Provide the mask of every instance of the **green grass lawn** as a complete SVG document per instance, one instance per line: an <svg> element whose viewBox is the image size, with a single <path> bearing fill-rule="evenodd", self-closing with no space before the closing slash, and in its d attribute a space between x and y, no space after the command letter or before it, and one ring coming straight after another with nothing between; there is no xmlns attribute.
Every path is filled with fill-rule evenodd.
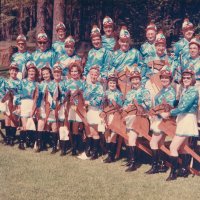
<svg viewBox="0 0 200 200"><path fill-rule="evenodd" d="M125 167L121 166L124 162L121 160L111 164L103 164L101 158L95 161L91 161L89 160L83 161L69 155L64 157L60 157L58 152L56 155L51 155L49 150L48 152L34 153L32 149L30 149L23 151L18 150L17 145L13 147L7 147L0 143L0 200L61 200L65 199L70 200L97 199L112 200L133 200L131 199L140 200L148 199L153 200L188 199L195 200L200 198L200 177L194 177L190 176L186 179L182 178L172 182L166 182L165 180L168 174L146 175L143 173L150 168L148 165L142 165L136 172L128 173L124 173Z"/></svg>

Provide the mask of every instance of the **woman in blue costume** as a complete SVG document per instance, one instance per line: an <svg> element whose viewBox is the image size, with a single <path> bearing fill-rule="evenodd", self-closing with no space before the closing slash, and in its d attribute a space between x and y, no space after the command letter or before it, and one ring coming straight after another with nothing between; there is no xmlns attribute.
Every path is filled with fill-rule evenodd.
<svg viewBox="0 0 200 200"><path fill-rule="evenodd" d="M25 149L24 144L26 138L26 147L33 147L35 135L34 134L35 127L34 122L30 119L34 116L35 112L33 109L34 105L33 96L34 98L34 92L36 88L38 85L37 81L38 75L38 71L34 62L30 61L26 64L26 68L27 74L23 80L21 81L20 92L19 90L20 98L20 106L19 104L20 115L22 123L22 129L20 132L20 138L19 149L23 150Z"/></svg>
<svg viewBox="0 0 200 200"><path fill-rule="evenodd" d="M169 67L173 77L178 66L178 63L173 60L172 58L167 55L166 50L166 39L162 31L159 31L159 32L156 36L155 46L156 50L156 54L155 56L151 56L146 59L146 68L144 73L145 75L143 78L144 84L145 82L145 87L150 91L152 99L153 102L156 95L160 90L158 82L160 82L160 80L153 81L155 82L153 83L151 82L151 78L157 74L158 75L162 69L163 69L167 66L169 66Z"/></svg>
<svg viewBox="0 0 200 200"><path fill-rule="evenodd" d="M132 69L134 64L137 64L140 69L141 69L143 64L142 57L140 53L137 49L133 48L130 48L130 43L131 41L130 34L126 27L124 26L123 26L120 31L118 43L119 43L119 49L114 52L113 55L111 65L112 69L111 70L113 73L114 71L121 72L127 69L125 68L127 67L131 69Z"/></svg>
<svg viewBox="0 0 200 200"><path fill-rule="evenodd" d="M183 38L182 38L177 42L173 45L173 50L175 55L175 59L179 62L182 62L182 59L188 56L189 54L189 43L193 36L194 32L194 28L193 24L189 21L190 20L186 18L185 20L184 18L184 21L182 25L182 28Z"/></svg>
<svg viewBox="0 0 200 200"><path fill-rule="evenodd" d="M56 63L53 67L53 78L54 78L48 85L49 95L49 99L51 99L51 111L48 117L48 122L50 129L51 127L52 145L52 150L51 154L55 154L57 151L57 144L59 137L59 128L63 125L65 117L63 101L64 101L65 95L67 92L66 80L62 80L62 68L60 64L61 63Z"/></svg>
<svg viewBox="0 0 200 200"><path fill-rule="evenodd" d="M71 103L72 105L70 108L68 116L68 120L71 122L72 126L72 154L73 156L77 155L78 145L81 141L81 138L82 136L80 132L83 126L82 121L78 114L77 114L75 110L77 105L78 105L78 101L75 99L71 99ZM75 91L76 93L76 90L81 90L79 91L83 92L85 83L81 78L81 75L82 71L81 66L79 62L73 62L69 67L69 74L70 78L67 81L67 90L71 92L70 93L72 96Z"/></svg>
<svg viewBox="0 0 200 200"><path fill-rule="evenodd" d="M102 101L104 94L102 85L98 82L98 78L100 75L100 67L96 65L95 65L91 67L89 74L91 82L92 83L86 83L84 91L84 95L85 103L88 107L87 118L87 120L90 126L90 130L88 133L86 129L86 131L87 137L86 146L86 156L91 156L91 160L97 159L98 157L98 152L100 141L100 137L99 133L101 132L101 133L105 131L105 128L101 119L99 115L101 110L102 102ZM91 151L91 146L93 142L93 148ZM92 151L92 156L91 154Z"/></svg>
<svg viewBox="0 0 200 200"><path fill-rule="evenodd" d="M176 120L177 124L175 136L174 136L170 145L170 154L171 164L172 164L170 173L167 179L166 180L168 181L175 180L178 176L183 177L187 177L189 174L189 163L190 159L188 159L189 155L185 152L184 147L184 145L188 144L188 141L189 137L198 137L197 116L198 107L199 95L197 88L194 86L196 81L195 79L194 72L192 69L188 68L182 73L182 76L181 83L183 87L183 90L181 94L178 106L170 111L169 113L161 113L161 117L166 118L170 116L177 116ZM182 164L181 164L179 172L177 172L178 168L178 159L179 155L182 159Z"/></svg>
<svg viewBox="0 0 200 200"><path fill-rule="evenodd" d="M141 46L140 51L143 57L144 63L151 55L151 57L156 55L155 43L157 31L157 29L156 25L152 22L147 26L146 31L146 35L147 41L143 44Z"/></svg>
<svg viewBox="0 0 200 200"><path fill-rule="evenodd" d="M40 77L41 75L41 69L46 63L50 63L49 64L52 69L57 60L57 56L54 50L49 48L48 47L48 38L47 34L43 31L41 31L37 36L37 43L38 49L32 53L32 59L36 64L36 66L39 71Z"/></svg>
<svg viewBox="0 0 200 200"><path fill-rule="evenodd" d="M162 154L159 150L160 146L164 145L166 134L159 129L159 126L163 119L159 116L154 116L151 121L151 127L150 127L153 132L152 137L150 142L150 146L152 150L152 165L151 169L146 172L148 174L153 174L161 172L166 172L167 168L164 163L164 161L162 158ZM176 94L175 90L172 86L171 83L173 78L170 69L163 69L165 70L161 70L160 79L163 87L160 91L155 97L155 106L157 106L163 103L164 100L167 104L168 104L173 107L176 99Z"/></svg>
<svg viewBox="0 0 200 200"><path fill-rule="evenodd" d="M66 28L64 24L65 23L59 22L56 26L56 31L58 39L58 41L57 39L54 43L53 41L52 48L56 53L58 57L62 55L63 54L65 54L65 43L64 43L66 35Z"/></svg>
<svg viewBox="0 0 200 200"><path fill-rule="evenodd" d="M15 123L13 123L13 122L9 116L11 115L11 112L13 112L17 107L19 103L19 97L20 85L20 81L17 77L18 71L19 71L18 64L13 62L13 63L10 64L9 69L9 78L7 79L1 79L1 84L0 99L2 99L7 92L11 91L13 94L13 102L12 102L14 109L11 111L9 109L8 105L8 101L7 101L4 103L0 102L0 111L4 113L5 123L5 131L6 135L5 144L13 146L14 144L15 137L17 128ZM18 121L16 117L12 115L12 118L16 121L14 122L18 122Z"/></svg>
<svg viewBox="0 0 200 200"><path fill-rule="evenodd" d="M46 89L48 90L48 86L51 81L53 78L52 72L50 66L47 64L41 68L41 81L39 84L39 94L37 104L37 108L39 116L37 127L37 139L36 152L39 152L45 149L47 135L48 133L45 129L46 123L45 125L45 120L47 112L45 109L45 103L46 103L44 99L45 95Z"/></svg>
<svg viewBox="0 0 200 200"><path fill-rule="evenodd" d="M76 54L75 49L75 41L73 37L72 36L68 36L65 41L65 53L58 58L59 63L60 62L62 69L62 75L65 79L68 78L69 72L69 68L70 64L76 61L80 61L81 63L81 58Z"/></svg>
<svg viewBox="0 0 200 200"><path fill-rule="evenodd" d="M11 62L14 62L18 64L19 71L17 76L21 81L21 79L25 77L24 76L26 72L25 69L26 71L26 63L31 60L31 55L27 50L26 41L26 37L22 34L20 34L17 38L16 40L17 44L18 52L12 55L11 60Z"/></svg>
<svg viewBox="0 0 200 200"><path fill-rule="evenodd" d="M149 91L142 86L141 79L142 79L140 71L138 67L135 67L131 73L130 76L130 80L132 85L132 89L127 93L123 107L125 109L133 105L135 100L136 102L137 100L138 105L142 106L145 111L149 110L151 106L151 100ZM126 122L126 126L128 138L127 144L128 156L128 160L126 172L129 172L137 170L136 163L136 154L135 156L136 150L136 144L138 136L138 133L133 129L132 125L136 117L136 115L132 114L134 115L130 115L125 118Z"/></svg>
<svg viewBox="0 0 200 200"><path fill-rule="evenodd" d="M117 77L114 75L116 74L109 74L108 79L108 88L105 92L105 96L108 100L110 105L111 104L113 103L112 100L120 106L124 105L123 104L123 95L117 88ZM105 136L108 153L108 157L104 160L104 163L109 163L114 162L115 158L116 148L116 142L117 134L114 132L108 129L105 133ZM113 119L113 115L110 115L108 121L108 123L111 123Z"/></svg>
<svg viewBox="0 0 200 200"><path fill-rule="evenodd" d="M102 37L102 46L107 50L111 52L115 51L114 50L115 44L116 44L116 40L114 36L113 28L114 28L113 20L108 16L106 16L103 20L103 29L105 34Z"/></svg>
<svg viewBox="0 0 200 200"><path fill-rule="evenodd" d="M89 72L92 67L92 66L96 65L100 66L100 73L99 80L102 80L104 83L106 79L110 63L110 55L109 51L102 47L102 43L101 34L99 29L96 25L92 27L91 34L92 35L90 35L93 47L89 52L86 64L84 68L83 77L85 79L87 79L87 82L90 82L90 79Z"/></svg>

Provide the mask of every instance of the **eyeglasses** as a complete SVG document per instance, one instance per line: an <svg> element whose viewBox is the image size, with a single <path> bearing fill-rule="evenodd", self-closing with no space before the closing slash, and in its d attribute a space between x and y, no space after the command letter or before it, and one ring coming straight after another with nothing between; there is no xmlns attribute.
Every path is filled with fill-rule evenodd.
<svg viewBox="0 0 200 200"><path fill-rule="evenodd" d="M24 43L18 43L16 44L20 46L21 44L22 46L26 44Z"/></svg>
<svg viewBox="0 0 200 200"><path fill-rule="evenodd" d="M186 79L189 80L193 78L189 77L184 77L181 79Z"/></svg>
<svg viewBox="0 0 200 200"><path fill-rule="evenodd" d="M38 42L38 44L46 44L48 42Z"/></svg>

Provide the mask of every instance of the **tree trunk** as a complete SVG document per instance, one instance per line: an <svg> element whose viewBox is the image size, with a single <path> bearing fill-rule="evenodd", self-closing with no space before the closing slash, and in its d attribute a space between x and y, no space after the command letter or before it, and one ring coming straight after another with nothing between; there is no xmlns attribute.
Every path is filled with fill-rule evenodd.
<svg viewBox="0 0 200 200"><path fill-rule="evenodd" d="M54 2L53 21L53 41L55 41L57 39L56 34L56 26L59 22L63 22L64 24L65 4L65 0L55 0Z"/></svg>
<svg viewBox="0 0 200 200"><path fill-rule="evenodd" d="M44 12L45 8L44 4L45 6L45 0L38 0L37 5L37 21L36 34L38 34L41 30L45 30L45 17Z"/></svg>

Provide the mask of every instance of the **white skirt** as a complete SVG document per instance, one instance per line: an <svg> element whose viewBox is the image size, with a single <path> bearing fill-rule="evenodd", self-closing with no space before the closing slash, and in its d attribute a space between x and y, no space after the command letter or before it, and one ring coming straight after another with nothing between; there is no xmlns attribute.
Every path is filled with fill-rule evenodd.
<svg viewBox="0 0 200 200"><path fill-rule="evenodd" d="M126 124L126 128L129 129L133 129L132 126L133 123L136 118L136 115L130 115L125 117Z"/></svg>
<svg viewBox="0 0 200 200"><path fill-rule="evenodd" d="M69 111L68 118L69 121L82 122L81 118L79 117L75 110L71 107Z"/></svg>
<svg viewBox="0 0 200 200"><path fill-rule="evenodd" d="M58 119L55 118L55 110L52 110L49 115L48 120L48 122L53 123L51 122L56 122L57 120L61 122L63 122L65 118L65 113L64 106L62 105L58 113Z"/></svg>
<svg viewBox="0 0 200 200"><path fill-rule="evenodd" d="M7 101L3 103L0 101L0 112L5 113L8 115L10 115L10 112L8 106L8 99Z"/></svg>
<svg viewBox="0 0 200 200"><path fill-rule="evenodd" d="M176 123L177 121L176 135L181 136L197 136L198 138L198 131L197 122L197 118L196 114L191 113L187 114L189 113L185 114L181 114L177 116Z"/></svg>
<svg viewBox="0 0 200 200"><path fill-rule="evenodd" d="M151 130L156 133L161 133L161 130L159 128L160 123L162 122L162 118L160 118L156 116L152 119L150 129Z"/></svg>
<svg viewBox="0 0 200 200"><path fill-rule="evenodd" d="M33 105L33 100L31 99L22 99L21 102L21 112L20 116L23 117L27 118L30 117L31 111L32 113Z"/></svg>
<svg viewBox="0 0 200 200"><path fill-rule="evenodd" d="M105 132L105 123L104 125L103 121L99 115L100 114L100 110L98 108L91 106L89 106L88 109L87 116L87 120L90 125L98 125L98 131L101 132Z"/></svg>

